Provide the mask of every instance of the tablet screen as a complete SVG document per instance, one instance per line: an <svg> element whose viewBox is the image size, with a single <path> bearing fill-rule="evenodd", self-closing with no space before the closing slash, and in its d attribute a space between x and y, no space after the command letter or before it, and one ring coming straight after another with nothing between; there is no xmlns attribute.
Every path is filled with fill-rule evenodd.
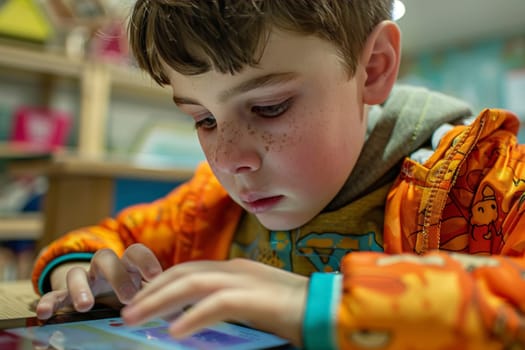
<svg viewBox="0 0 525 350"><path fill-rule="evenodd" d="M6 326L6 321L2 321L0 333L0 348L17 350L36 349L40 350L44 349L99 350L167 349L212 349L217 350L226 349L230 350L288 348L288 342L274 335L240 325L222 322L202 330L183 340L174 340L167 331L168 322L160 319L153 320L137 327L126 327L119 316L114 317L71 321L63 318L40 326L36 318L25 319L25 325Z"/></svg>

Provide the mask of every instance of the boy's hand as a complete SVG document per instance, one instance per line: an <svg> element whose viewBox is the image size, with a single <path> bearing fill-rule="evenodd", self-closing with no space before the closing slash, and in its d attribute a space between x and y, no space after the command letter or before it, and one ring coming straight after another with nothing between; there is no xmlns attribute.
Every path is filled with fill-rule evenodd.
<svg viewBox="0 0 525 350"><path fill-rule="evenodd" d="M142 289L122 311L123 320L130 325L137 325L157 316L169 319L179 315L181 311L191 304L192 306L171 323L169 330L174 337L181 338L187 336L204 327L220 321L236 321L263 330L271 332L289 340L297 346L301 346L301 331L308 284L308 278L252 261L241 259L235 259L228 261L199 261L180 264L167 270Z"/></svg>
<svg viewBox="0 0 525 350"><path fill-rule="evenodd" d="M135 244L127 248L121 259L111 250L107 249L96 251L89 265L78 265L60 266L53 272L52 281L52 291L42 296L36 308L37 317L41 319L49 319L56 311L72 306L76 311L85 312L91 309L95 303L95 298L100 302L112 306L128 303L142 286L142 282L150 280L163 271L160 264L151 250L141 244Z"/></svg>

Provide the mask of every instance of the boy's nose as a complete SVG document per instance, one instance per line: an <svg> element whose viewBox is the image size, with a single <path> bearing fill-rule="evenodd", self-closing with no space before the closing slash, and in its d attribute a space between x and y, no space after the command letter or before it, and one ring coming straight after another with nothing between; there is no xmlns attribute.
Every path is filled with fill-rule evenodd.
<svg viewBox="0 0 525 350"><path fill-rule="evenodd" d="M238 174L256 171L261 167L261 157L257 150L256 141L257 139L255 135L250 135L245 131L237 130L234 132L223 131L220 136L219 136L213 160L216 168L224 172L232 174Z"/></svg>

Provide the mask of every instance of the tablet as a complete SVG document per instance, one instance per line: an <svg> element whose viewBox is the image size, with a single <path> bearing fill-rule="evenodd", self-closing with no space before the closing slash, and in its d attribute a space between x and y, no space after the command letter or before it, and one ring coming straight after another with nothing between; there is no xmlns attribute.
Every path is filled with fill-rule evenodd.
<svg viewBox="0 0 525 350"><path fill-rule="evenodd" d="M140 326L134 327L125 326L117 311L104 309L83 313L72 313L57 315L44 323L35 317L5 320L0 320L0 349L19 350L67 350L151 350L174 349L178 350L207 349L219 350L226 349L230 350L267 349L295 349L286 340L269 333L236 324L225 322L221 322L206 328L183 340L174 340L167 331L168 322L161 319L152 320Z"/></svg>

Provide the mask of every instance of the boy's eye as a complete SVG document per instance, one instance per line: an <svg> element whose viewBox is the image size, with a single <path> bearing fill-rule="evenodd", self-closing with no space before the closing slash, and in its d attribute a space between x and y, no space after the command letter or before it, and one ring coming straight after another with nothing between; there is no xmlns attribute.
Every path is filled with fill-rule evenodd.
<svg viewBox="0 0 525 350"><path fill-rule="evenodd" d="M216 121L214 117L210 116L199 120L195 122L195 128L198 129L202 128L205 129L212 129L216 127Z"/></svg>
<svg viewBox="0 0 525 350"><path fill-rule="evenodd" d="M253 106L251 109L252 112L262 116L272 118L280 116L282 114L288 110L291 104L291 99L290 99L278 104L266 106Z"/></svg>

